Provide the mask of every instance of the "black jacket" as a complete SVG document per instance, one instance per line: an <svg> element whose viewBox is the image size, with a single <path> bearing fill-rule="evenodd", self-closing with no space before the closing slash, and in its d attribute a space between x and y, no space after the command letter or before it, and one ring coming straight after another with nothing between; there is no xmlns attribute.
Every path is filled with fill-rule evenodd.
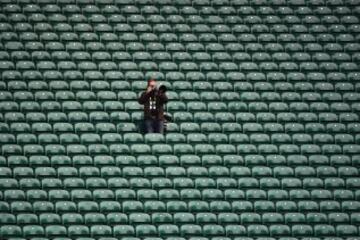
<svg viewBox="0 0 360 240"><path fill-rule="evenodd" d="M155 90L148 93L144 92L143 92L139 98L138 101L140 104L144 105L144 119L151 119L164 120L164 104L166 104L168 100L166 94L160 91ZM156 111L155 116L152 115L150 109L150 99L151 97L155 97L156 101Z"/></svg>

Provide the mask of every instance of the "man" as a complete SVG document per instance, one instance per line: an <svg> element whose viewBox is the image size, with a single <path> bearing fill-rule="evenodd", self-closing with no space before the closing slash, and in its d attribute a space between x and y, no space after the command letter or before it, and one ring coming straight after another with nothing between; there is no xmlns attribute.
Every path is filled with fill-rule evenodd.
<svg viewBox="0 0 360 240"><path fill-rule="evenodd" d="M156 81L152 79L148 81L148 82L146 91L142 93L138 100L140 104L144 105L144 127L145 133L164 133L164 104L167 104L168 99L165 93L166 89L165 87L161 87L157 90Z"/></svg>

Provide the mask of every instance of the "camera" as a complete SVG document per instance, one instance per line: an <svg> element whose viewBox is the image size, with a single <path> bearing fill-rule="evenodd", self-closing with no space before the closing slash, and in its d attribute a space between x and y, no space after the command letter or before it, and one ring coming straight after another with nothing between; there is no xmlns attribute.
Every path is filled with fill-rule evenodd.
<svg viewBox="0 0 360 240"><path fill-rule="evenodd" d="M158 89L159 91L165 93L167 91L167 87L164 85L160 85Z"/></svg>
<svg viewBox="0 0 360 240"><path fill-rule="evenodd" d="M159 87L159 91L165 93L166 93L167 89L168 88L164 85L162 85Z"/></svg>

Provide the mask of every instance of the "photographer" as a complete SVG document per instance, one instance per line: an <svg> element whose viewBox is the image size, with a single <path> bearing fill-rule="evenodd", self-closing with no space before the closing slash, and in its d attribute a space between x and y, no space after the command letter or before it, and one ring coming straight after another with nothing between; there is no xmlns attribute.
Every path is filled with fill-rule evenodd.
<svg viewBox="0 0 360 240"><path fill-rule="evenodd" d="M144 127L145 133L164 133L164 104L166 104L168 100L166 93L166 86L160 86L158 90L155 79L148 80L148 82L146 91L142 93L138 100L140 104L144 105Z"/></svg>

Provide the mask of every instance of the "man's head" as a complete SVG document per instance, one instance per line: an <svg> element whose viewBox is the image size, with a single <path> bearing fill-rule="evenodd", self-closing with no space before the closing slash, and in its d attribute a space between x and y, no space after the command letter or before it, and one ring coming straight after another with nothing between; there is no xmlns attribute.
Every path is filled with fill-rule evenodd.
<svg viewBox="0 0 360 240"><path fill-rule="evenodd" d="M155 79L151 79L149 80L148 81L148 86L154 88L156 87L156 80Z"/></svg>

